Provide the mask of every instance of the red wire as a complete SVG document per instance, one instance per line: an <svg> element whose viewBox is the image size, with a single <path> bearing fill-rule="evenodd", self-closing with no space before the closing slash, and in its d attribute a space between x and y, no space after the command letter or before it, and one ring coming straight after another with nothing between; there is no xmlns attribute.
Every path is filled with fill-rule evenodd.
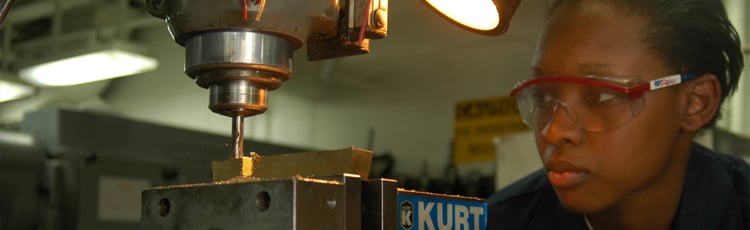
<svg viewBox="0 0 750 230"><path fill-rule="evenodd" d="M248 11L249 7L248 4L248 0L243 0L243 17L242 15L243 20L247 21L248 17Z"/></svg>
<svg viewBox="0 0 750 230"><path fill-rule="evenodd" d="M370 11L370 9L372 5L372 0L369 0L366 8L365 15L363 19L362 23L358 40L358 45L361 46L364 39L364 37L367 25L369 21Z"/></svg>

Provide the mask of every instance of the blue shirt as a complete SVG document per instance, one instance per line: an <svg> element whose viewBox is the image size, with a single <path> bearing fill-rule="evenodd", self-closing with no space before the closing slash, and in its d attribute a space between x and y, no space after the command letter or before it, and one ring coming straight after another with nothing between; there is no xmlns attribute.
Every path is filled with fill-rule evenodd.
<svg viewBox="0 0 750 230"><path fill-rule="evenodd" d="M734 156L714 152L698 144L693 144L687 170L687 174L679 207L675 216L671 229L743 229L750 230L750 166L743 160ZM487 230L534 229L568 229L583 230L587 229L582 214L570 212L562 206L544 171L541 169L495 193L487 199L489 205Z"/></svg>

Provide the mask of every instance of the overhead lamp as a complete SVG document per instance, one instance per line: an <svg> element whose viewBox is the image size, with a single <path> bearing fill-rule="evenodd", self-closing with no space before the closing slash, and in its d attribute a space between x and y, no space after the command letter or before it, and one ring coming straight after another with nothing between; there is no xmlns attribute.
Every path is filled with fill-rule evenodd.
<svg viewBox="0 0 750 230"><path fill-rule="evenodd" d="M92 50L61 58L50 60L46 62L38 64L30 65L21 69L18 74L20 78L34 85L43 87L69 86L133 75L155 70L158 65L158 61L154 58L135 52L123 45L111 45L103 49Z"/></svg>
<svg viewBox="0 0 750 230"><path fill-rule="evenodd" d="M27 97L32 95L36 91L33 87L17 82L10 80L0 78L0 103L19 99Z"/></svg>
<svg viewBox="0 0 750 230"><path fill-rule="evenodd" d="M425 3L444 17L463 28L478 33L488 35L500 35L506 32L509 25L510 20L518 6L521 0L466 0L462 1L452 0L425 0Z"/></svg>

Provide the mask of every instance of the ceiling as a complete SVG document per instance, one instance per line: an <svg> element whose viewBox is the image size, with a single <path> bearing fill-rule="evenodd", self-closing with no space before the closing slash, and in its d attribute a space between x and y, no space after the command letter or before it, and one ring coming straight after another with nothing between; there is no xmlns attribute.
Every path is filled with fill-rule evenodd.
<svg viewBox="0 0 750 230"><path fill-rule="evenodd" d="M506 94L513 85L528 74L528 68L537 35L542 24L547 7L547 0L524 0L514 15L508 32L501 36L487 36L475 34L457 27L435 13L419 0L390 0L389 5L389 29L387 38L370 42L370 54L320 61L307 61L304 49L296 50L292 78L278 90L315 101L363 103L374 103L448 101L462 100ZM43 19L55 15L56 9L66 9L64 15L66 19L60 30L74 30L80 28L99 28L95 34L80 35L102 37L121 36L119 29L106 28L121 15L127 18L125 31L130 32L142 29L160 29L167 33L163 22L145 12L143 0L26 0L17 1L4 26L3 31L13 28L13 41L24 41L38 39L46 41L54 40L51 30L56 22ZM103 82L73 87L49 89L39 89L34 98L0 104L0 125L18 123L22 112L50 104L61 103L76 104L118 87L120 79L112 82ZM3 69L13 69L13 62L23 55L44 55L50 48L41 46L48 43L28 43L22 46L13 47L15 55L3 55ZM81 43L74 39L62 46ZM126 7L128 11L118 11L120 6Z"/></svg>

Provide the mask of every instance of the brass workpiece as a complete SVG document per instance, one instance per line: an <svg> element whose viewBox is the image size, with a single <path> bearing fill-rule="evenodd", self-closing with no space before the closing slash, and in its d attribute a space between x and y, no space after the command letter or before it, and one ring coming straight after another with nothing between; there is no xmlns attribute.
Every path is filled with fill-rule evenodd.
<svg viewBox="0 0 750 230"><path fill-rule="evenodd" d="M260 156L260 154L254 153L250 154L251 156L212 162L213 182L220 182L230 180L234 178L249 177L259 179L264 179L287 178L298 176L319 176L340 175L345 173L358 175L363 179L367 179L369 174L372 157L372 151L351 147L343 149L327 151L309 152L275 155Z"/></svg>
<svg viewBox="0 0 750 230"><path fill-rule="evenodd" d="M241 156L243 157L225 160L217 161L213 161L211 165L212 171L212 178L214 182L225 181L237 177L248 177L252 176L253 168L253 158L251 157Z"/></svg>

